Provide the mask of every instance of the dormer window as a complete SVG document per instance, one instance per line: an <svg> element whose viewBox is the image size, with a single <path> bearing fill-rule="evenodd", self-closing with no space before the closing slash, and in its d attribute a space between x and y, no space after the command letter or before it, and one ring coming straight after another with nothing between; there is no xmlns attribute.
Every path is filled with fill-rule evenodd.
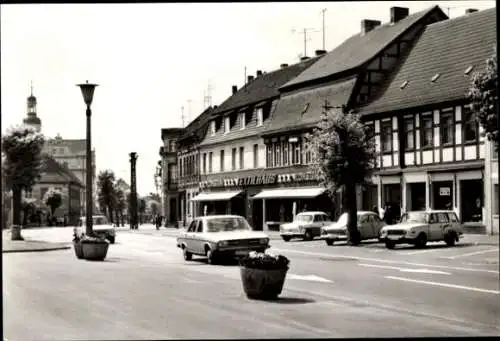
<svg viewBox="0 0 500 341"><path fill-rule="evenodd" d="M215 135L216 131L216 126L215 121L211 121L210 124L210 135L213 136Z"/></svg>
<svg viewBox="0 0 500 341"><path fill-rule="evenodd" d="M404 89L408 84L409 83L408 80L406 80L400 85L400 89Z"/></svg>
<svg viewBox="0 0 500 341"><path fill-rule="evenodd" d="M464 72L465 75L469 75L472 70L473 70L474 66L472 65L468 67L467 68Z"/></svg>
<svg viewBox="0 0 500 341"><path fill-rule="evenodd" d="M230 118L231 117L228 116L224 117L224 132L225 134L229 132L230 130Z"/></svg>
<svg viewBox="0 0 500 341"><path fill-rule="evenodd" d="M256 109L257 115L257 126L262 126L263 124L263 109L264 108L260 107Z"/></svg>
<svg viewBox="0 0 500 341"><path fill-rule="evenodd" d="M436 74L432 77L431 82L433 82L437 81L437 80L440 76L440 74L438 73Z"/></svg>
<svg viewBox="0 0 500 341"><path fill-rule="evenodd" d="M240 120L240 128L241 130L245 129L246 121L245 123L246 117L246 116L244 112L240 113L239 112Z"/></svg>

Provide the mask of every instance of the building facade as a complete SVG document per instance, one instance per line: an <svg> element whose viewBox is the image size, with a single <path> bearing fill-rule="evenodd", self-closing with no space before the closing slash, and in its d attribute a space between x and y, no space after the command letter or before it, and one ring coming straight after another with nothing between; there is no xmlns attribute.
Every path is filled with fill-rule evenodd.
<svg viewBox="0 0 500 341"><path fill-rule="evenodd" d="M183 128L163 128L161 131L161 137L163 144L159 152L161 160L162 176L162 186L161 193L162 207L165 217L165 226L170 225L177 225L180 220L181 214L181 209L179 200L178 181L179 174L178 171L178 162L177 157L178 153L177 146L178 142L177 142L183 131Z"/></svg>
<svg viewBox="0 0 500 341"><path fill-rule="evenodd" d="M400 203L403 211L426 209L454 209L464 223L482 223L491 231L493 225L488 217L493 196L491 179L486 180L485 158L488 150L485 145L485 138L466 97L473 73L484 70L487 60L491 55L496 44L496 21L495 8L479 12L468 11L465 16L428 25L386 88L375 95L375 99L360 110L366 123L372 125L377 145L379 168L376 173L376 184L378 193L379 205L387 201ZM493 162L487 168L492 169Z"/></svg>

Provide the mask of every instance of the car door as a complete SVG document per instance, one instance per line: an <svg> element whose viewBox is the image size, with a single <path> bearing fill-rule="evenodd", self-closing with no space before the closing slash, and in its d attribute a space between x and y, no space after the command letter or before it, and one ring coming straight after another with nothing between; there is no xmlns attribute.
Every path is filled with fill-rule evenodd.
<svg viewBox="0 0 500 341"><path fill-rule="evenodd" d="M319 236L321 233L321 227L322 227L324 223L324 219L323 215L319 214L315 215L314 216L313 221L311 225L313 236Z"/></svg>
<svg viewBox="0 0 500 341"><path fill-rule="evenodd" d="M189 252L196 253L195 248L194 233L196 226L196 222L197 221L193 220L184 234L184 239L186 246L186 247Z"/></svg>
<svg viewBox="0 0 500 341"><path fill-rule="evenodd" d="M385 222L381 220L377 214L371 214L370 217L372 223L373 233L373 238L378 238L380 235L380 231L385 224Z"/></svg>
<svg viewBox="0 0 500 341"><path fill-rule="evenodd" d="M204 236L203 228L203 224L202 220L194 220L196 221L194 234L193 239L194 243L194 247L196 251L196 253L201 254L203 254L204 244L205 239Z"/></svg>
<svg viewBox="0 0 500 341"><path fill-rule="evenodd" d="M439 218L437 213L431 213L429 216L429 220L428 224L429 228L428 241L433 241L440 240L440 236L442 235L441 228L442 230L442 223L439 222Z"/></svg>
<svg viewBox="0 0 500 341"><path fill-rule="evenodd" d="M438 222L440 226L439 234L436 235L436 239L434 240L443 240L444 236L447 232L447 230L451 227L451 223L449 220L448 214L444 212L437 214L438 218Z"/></svg>
<svg viewBox="0 0 500 341"><path fill-rule="evenodd" d="M457 233L462 232L461 225L461 224L455 212L448 212L447 215L448 215L448 219L450 223L452 229L457 232Z"/></svg>
<svg viewBox="0 0 500 341"><path fill-rule="evenodd" d="M358 218L358 229L360 233L361 237L361 239L365 239L370 238L372 233L371 228L371 226L369 222L369 216L365 214L363 215L359 215Z"/></svg>

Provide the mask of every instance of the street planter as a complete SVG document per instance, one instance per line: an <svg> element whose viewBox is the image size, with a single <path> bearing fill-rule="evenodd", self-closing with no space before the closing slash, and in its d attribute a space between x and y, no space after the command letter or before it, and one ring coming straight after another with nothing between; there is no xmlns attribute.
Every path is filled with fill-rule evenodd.
<svg viewBox="0 0 500 341"><path fill-rule="evenodd" d="M79 241L74 241L73 244L75 252L75 256L76 255L78 259L83 259L84 255L83 254L83 250L82 243Z"/></svg>
<svg viewBox="0 0 500 341"><path fill-rule="evenodd" d="M285 257L281 255L276 256L263 253L252 252L248 255L240 260L240 271L243 288L246 295L249 299L271 300L275 299L281 294L288 269L289 260Z"/></svg>
<svg viewBox="0 0 500 341"><path fill-rule="evenodd" d="M91 239L84 239L81 241L83 254L83 257L85 260L102 261L104 260L107 254L109 243L107 240L99 238Z"/></svg>

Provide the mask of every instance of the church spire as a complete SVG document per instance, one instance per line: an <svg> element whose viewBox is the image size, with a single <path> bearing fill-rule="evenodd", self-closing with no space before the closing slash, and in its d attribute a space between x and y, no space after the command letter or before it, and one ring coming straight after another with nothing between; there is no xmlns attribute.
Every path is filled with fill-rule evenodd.
<svg viewBox="0 0 500 341"><path fill-rule="evenodd" d="M23 120L23 124L29 125L36 129L39 132L41 129L41 121L37 116L37 102L36 98L33 94L33 83L31 80L30 85L30 95L27 99L27 115L28 117Z"/></svg>

